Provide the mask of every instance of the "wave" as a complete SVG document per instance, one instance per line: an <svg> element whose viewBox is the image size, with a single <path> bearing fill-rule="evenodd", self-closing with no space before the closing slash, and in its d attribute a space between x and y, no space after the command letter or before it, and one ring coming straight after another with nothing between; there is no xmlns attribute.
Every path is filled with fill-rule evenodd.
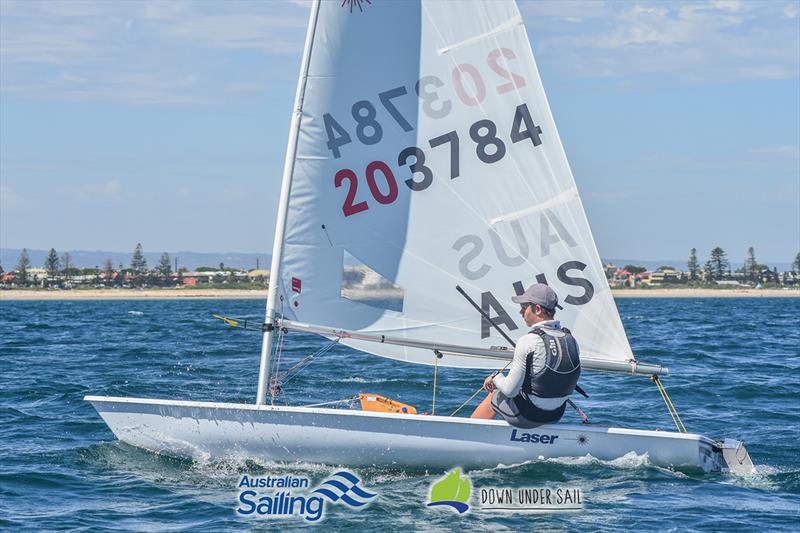
<svg viewBox="0 0 800 533"><path fill-rule="evenodd" d="M547 458L541 457L535 460L530 460L519 463L503 464L483 469L470 470L471 472L482 473L489 473L498 471L519 469L533 465L550 464L584 467L582 466L597 465L619 469L623 469L630 470L635 469L650 468L654 466L651 462L648 454L646 453L640 455L633 452L629 452L618 458L610 460L602 460L594 457L590 454L577 457L563 457Z"/></svg>

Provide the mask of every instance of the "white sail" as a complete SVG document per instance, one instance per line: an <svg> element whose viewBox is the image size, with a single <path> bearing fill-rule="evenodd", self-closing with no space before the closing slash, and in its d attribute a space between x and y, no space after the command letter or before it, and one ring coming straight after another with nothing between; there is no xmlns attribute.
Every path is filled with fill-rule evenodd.
<svg viewBox="0 0 800 533"><path fill-rule="evenodd" d="M564 309L556 316L575 333L584 355L600 360L625 361L633 358L596 249L574 181L548 105L521 16L514 2L480 1L455 2L374 0L370 3L321 2L312 37L293 170L290 176L285 226L277 260L279 297L274 311L294 320L350 330L486 348L506 344L454 288L459 284L514 338L527 330L510 296L537 281L545 281L557 291ZM434 353L418 348L349 340L345 343L379 355L432 365ZM496 368L497 360L447 355L439 365Z"/></svg>

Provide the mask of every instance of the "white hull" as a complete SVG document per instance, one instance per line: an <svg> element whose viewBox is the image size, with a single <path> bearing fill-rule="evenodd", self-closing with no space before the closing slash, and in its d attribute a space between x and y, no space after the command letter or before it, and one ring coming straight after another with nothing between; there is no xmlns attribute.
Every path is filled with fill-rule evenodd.
<svg viewBox="0 0 800 533"><path fill-rule="evenodd" d="M322 463L355 467L373 466L407 468L489 467L541 459L591 456L603 460L613 460L631 452L648 456L651 463L662 466L709 471L727 471L728 467L719 444L703 436L668 432L560 424L546 425L530 430L515 429L504 421L420 415L404 415L332 409L110 397L86 396L119 440L160 454L217 460L244 457L262 461Z"/></svg>

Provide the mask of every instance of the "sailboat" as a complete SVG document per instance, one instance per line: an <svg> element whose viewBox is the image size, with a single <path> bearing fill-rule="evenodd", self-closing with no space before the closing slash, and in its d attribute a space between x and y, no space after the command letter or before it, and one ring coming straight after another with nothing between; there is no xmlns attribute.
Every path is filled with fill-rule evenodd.
<svg viewBox="0 0 800 533"><path fill-rule="evenodd" d="M309 406L274 405L271 369L278 337L287 332L314 333L371 354L414 364L492 370L502 367L514 355L492 324L513 336L527 333L509 298L536 281L554 287L565 308L557 314L580 341L583 371L619 372L656 379L669 373L665 367L635 359L606 279L576 185L544 91L523 21L514 1L443 2L438 0L316 2L312 4L290 130L274 240L256 398L253 404L96 396L86 396L119 440L160 454L218 459L247 457L258 460L408 468L484 467L551 458L588 456L609 461L634 451L656 465L724 472L749 472L754 467L741 441L714 439L681 430L673 432L556 423L522 431L501 420ZM476 300L480 315L455 287Z"/></svg>

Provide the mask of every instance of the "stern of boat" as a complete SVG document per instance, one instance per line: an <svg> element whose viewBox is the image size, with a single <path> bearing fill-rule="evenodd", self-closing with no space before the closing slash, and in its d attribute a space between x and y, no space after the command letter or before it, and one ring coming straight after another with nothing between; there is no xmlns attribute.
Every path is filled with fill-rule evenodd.
<svg viewBox="0 0 800 533"><path fill-rule="evenodd" d="M744 445L743 441L726 438L716 442L713 449L714 459L718 464L718 470L723 473L738 475L745 475L755 473L755 468L747 450Z"/></svg>

